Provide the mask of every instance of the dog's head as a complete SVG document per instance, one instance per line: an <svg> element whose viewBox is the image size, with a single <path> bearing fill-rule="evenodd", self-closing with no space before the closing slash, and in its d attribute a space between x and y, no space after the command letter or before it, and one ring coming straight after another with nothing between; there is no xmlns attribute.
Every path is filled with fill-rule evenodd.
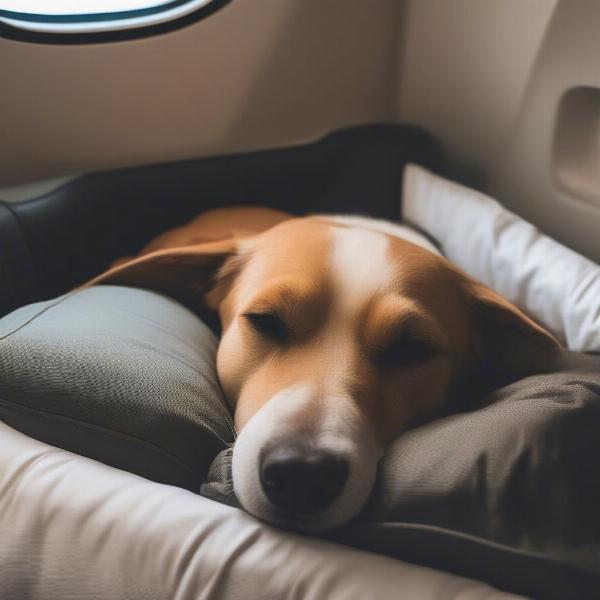
<svg viewBox="0 0 600 600"><path fill-rule="evenodd" d="M239 435L234 447L232 469L235 492L244 508L260 518L282 525L309 530L330 528L346 522L363 508L373 487L378 462L387 444L410 426L447 412L449 403L467 389L470 380L506 381L539 369L558 342L514 306L437 255L407 241L367 228L353 227L315 217L290 219L254 236L153 253L112 270L102 281L150 287L184 299L201 298L220 315L222 333L217 360L219 377L234 414Z"/></svg>

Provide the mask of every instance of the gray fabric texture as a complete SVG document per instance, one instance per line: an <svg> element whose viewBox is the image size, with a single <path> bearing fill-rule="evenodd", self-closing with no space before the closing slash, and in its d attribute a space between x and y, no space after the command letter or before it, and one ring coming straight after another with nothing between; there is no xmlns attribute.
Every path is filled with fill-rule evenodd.
<svg viewBox="0 0 600 600"><path fill-rule="evenodd" d="M380 466L379 482L365 516L368 520L421 523L456 530L527 551L531 551L569 562L600 573L600 401L600 358L565 352L550 373L530 376L494 392L485 399L486 405L472 412L451 416L410 431L395 441Z"/></svg>
<svg viewBox="0 0 600 600"><path fill-rule="evenodd" d="M214 456L234 440L231 419L219 386L214 366L217 343L216 337L196 316L176 302L152 292L122 287L99 286L72 293L55 300L23 307L0 320L0 418L25 433L51 444L164 483L174 484L197 491Z"/></svg>

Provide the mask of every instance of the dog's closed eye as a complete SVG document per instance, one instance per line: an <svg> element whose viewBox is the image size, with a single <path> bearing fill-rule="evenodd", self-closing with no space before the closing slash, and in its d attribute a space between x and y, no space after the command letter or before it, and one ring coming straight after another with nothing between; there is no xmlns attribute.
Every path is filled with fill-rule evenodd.
<svg viewBox="0 0 600 600"><path fill-rule="evenodd" d="M242 315L250 325L254 331L270 339L281 343L286 341L289 334L288 329L284 321L280 315L274 312L249 312Z"/></svg>
<svg viewBox="0 0 600 600"><path fill-rule="evenodd" d="M440 352L430 343L412 336L402 336L378 352L376 356L378 363L384 368L395 368L405 366L414 366L422 364L428 361Z"/></svg>

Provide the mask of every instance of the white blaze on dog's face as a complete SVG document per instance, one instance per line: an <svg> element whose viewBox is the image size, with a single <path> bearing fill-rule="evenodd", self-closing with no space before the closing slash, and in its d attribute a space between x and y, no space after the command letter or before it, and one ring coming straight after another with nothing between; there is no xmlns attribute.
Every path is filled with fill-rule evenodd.
<svg viewBox="0 0 600 600"><path fill-rule="evenodd" d="M260 518L280 524L314 530L335 527L357 514L367 501L385 445L415 421L432 416L441 409L456 376L467 358L468 317L453 274L439 257L408 242L371 230L337 225L315 218L289 220L251 239L223 271L230 272L228 288L212 291L212 302L218 302L223 328L217 363L223 389L234 410L239 436L234 446L232 471L235 491L244 508Z"/></svg>

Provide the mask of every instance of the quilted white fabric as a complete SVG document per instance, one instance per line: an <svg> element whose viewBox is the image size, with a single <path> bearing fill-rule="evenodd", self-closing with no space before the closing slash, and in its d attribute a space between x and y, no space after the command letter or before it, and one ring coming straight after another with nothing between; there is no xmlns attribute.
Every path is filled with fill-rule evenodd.
<svg viewBox="0 0 600 600"><path fill-rule="evenodd" d="M467 272L485 283L519 306L550 331L571 350L584 351L600 351L600 266L545 235L532 225L506 209L490 197L438 176L417 165L411 164L405 168L403 191L403 215L406 221L427 233L438 241L444 254Z"/></svg>
<svg viewBox="0 0 600 600"><path fill-rule="evenodd" d="M485 584L387 558L288 533L261 524L244 513L174 487L160 485L34 440L0 422L0 599L59 600L150 600L173 599L282 600L289 598L308 600L382 598L405 598L413 600L506 600L517 596L496 591Z"/></svg>

